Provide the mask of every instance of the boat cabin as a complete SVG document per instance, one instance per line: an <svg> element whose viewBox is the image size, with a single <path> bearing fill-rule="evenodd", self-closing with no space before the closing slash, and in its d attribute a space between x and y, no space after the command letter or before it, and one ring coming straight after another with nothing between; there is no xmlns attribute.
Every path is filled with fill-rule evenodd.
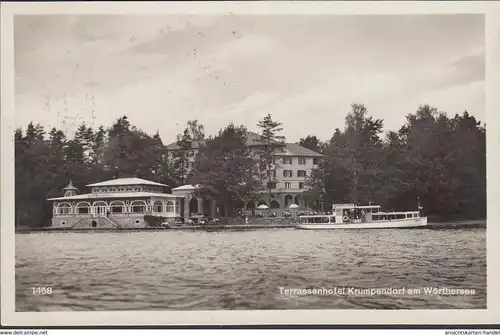
<svg viewBox="0 0 500 335"><path fill-rule="evenodd" d="M409 220L420 217L420 211L396 212L381 212L381 205L363 205L359 206L355 204L334 204L332 207L332 215L303 215L300 217L302 223L316 224L339 223L366 223L383 221L402 220Z"/></svg>

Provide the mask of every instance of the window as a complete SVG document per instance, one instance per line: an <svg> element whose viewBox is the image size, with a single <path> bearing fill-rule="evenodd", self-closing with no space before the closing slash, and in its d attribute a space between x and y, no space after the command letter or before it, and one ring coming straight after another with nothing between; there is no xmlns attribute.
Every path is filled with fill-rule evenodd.
<svg viewBox="0 0 500 335"><path fill-rule="evenodd" d="M67 203L62 203L58 205L59 214L62 215L66 215L71 213L71 205Z"/></svg>
<svg viewBox="0 0 500 335"><path fill-rule="evenodd" d="M126 212L126 208L125 204L121 201L114 201L110 203L110 212L113 213L124 213Z"/></svg>
<svg viewBox="0 0 500 335"><path fill-rule="evenodd" d="M298 160L298 164L301 165L305 165L306 163L306 159L303 157L299 157Z"/></svg>
<svg viewBox="0 0 500 335"><path fill-rule="evenodd" d="M276 178L276 171L274 170L270 170L272 171L268 171L268 177L271 176L275 178Z"/></svg>
<svg viewBox="0 0 500 335"><path fill-rule="evenodd" d="M372 211L372 213L377 213L378 212L378 208L373 208Z"/></svg>
<svg viewBox="0 0 500 335"><path fill-rule="evenodd" d="M162 213L163 211L163 204L159 201L155 201L153 207L153 211L158 213Z"/></svg>
<svg viewBox="0 0 500 335"><path fill-rule="evenodd" d="M286 157L288 158L283 158L283 164L292 164L292 158Z"/></svg>
<svg viewBox="0 0 500 335"><path fill-rule="evenodd" d="M174 203L172 201L168 201L166 205L166 211L169 212L174 212Z"/></svg>
<svg viewBox="0 0 500 335"><path fill-rule="evenodd" d="M146 203L143 201L133 201L131 204L131 209L132 213L142 213L146 212Z"/></svg>
<svg viewBox="0 0 500 335"><path fill-rule="evenodd" d="M277 183L275 182L269 182L268 184L267 182L267 187L271 189L276 189Z"/></svg>
<svg viewBox="0 0 500 335"><path fill-rule="evenodd" d="M292 170L284 170L283 172L283 176L286 177L292 177Z"/></svg>
<svg viewBox="0 0 500 335"><path fill-rule="evenodd" d="M306 171L304 170L299 170L298 173L298 177L306 177Z"/></svg>
<svg viewBox="0 0 500 335"><path fill-rule="evenodd" d="M291 189L291 182L285 182L285 188L289 189L290 187Z"/></svg>
<svg viewBox="0 0 500 335"><path fill-rule="evenodd" d="M406 218L406 215L404 214L396 214L395 217L397 219L402 219Z"/></svg>
<svg viewBox="0 0 500 335"><path fill-rule="evenodd" d="M313 164L316 165L318 164L318 159L317 158L313 158Z"/></svg>
<svg viewBox="0 0 500 335"><path fill-rule="evenodd" d="M299 189L304 189L304 182L299 182Z"/></svg>
<svg viewBox="0 0 500 335"><path fill-rule="evenodd" d="M91 207L89 203L85 202L81 203L78 203L76 206L76 214L89 214L90 212L90 207Z"/></svg>
<svg viewBox="0 0 500 335"><path fill-rule="evenodd" d="M140 220L135 220L135 223L138 224L140 223Z"/></svg>

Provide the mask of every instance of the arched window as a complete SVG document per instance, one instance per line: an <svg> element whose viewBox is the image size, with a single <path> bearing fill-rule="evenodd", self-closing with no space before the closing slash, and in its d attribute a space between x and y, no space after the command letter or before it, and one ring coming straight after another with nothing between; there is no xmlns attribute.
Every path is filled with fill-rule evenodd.
<svg viewBox="0 0 500 335"><path fill-rule="evenodd" d="M102 215L106 215L109 208L107 203L103 201L98 201L94 203L92 207L93 209L93 213L95 214Z"/></svg>
<svg viewBox="0 0 500 335"><path fill-rule="evenodd" d="M155 201L153 207L153 211L158 213L162 213L163 211L163 205L161 201Z"/></svg>
<svg viewBox="0 0 500 335"><path fill-rule="evenodd" d="M272 200L271 203L271 208L276 209L280 208L280 205L278 201L274 200Z"/></svg>
<svg viewBox="0 0 500 335"><path fill-rule="evenodd" d="M133 213L145 213L147 208L147 205L145 201L139 200L138 200L131 202L131 206L130 204L132 214Z"/></svg>
<svg viewBox="0 0 500 335"><path fill-rule="evenodd" d="M125 213L126 211L126 206L124 202L122 201L117 200L110 203L110 212L113 213Z"/></svg>
<svg viewBox="0 0 500 335"><path fill-rule="evenodd" d="M66 215L71 214L71 210L72 208L71 204L67 203L60 203L57 208L57 213L60 215Z"/></svg>
<svg viewBox="0 0 500 335"><path fill-rule="evenodd" d="M172 201L168 201L166 204L166 212L174 212L174 203Z"/></svg>
<svg viewBox="0 0 500 335"><path fill-rule="evenodd" d="M90 211L91 207L90 203L86 202L81 202L77 204L75 208L75 213L78 214L90 214Z"/></svg>
<svg viewBox="0 0 500 335"><path fill-rule="evenodd" d="M266 201L262 200L258 202L258 206L264 205L268 206L267 205Z"/></svg>

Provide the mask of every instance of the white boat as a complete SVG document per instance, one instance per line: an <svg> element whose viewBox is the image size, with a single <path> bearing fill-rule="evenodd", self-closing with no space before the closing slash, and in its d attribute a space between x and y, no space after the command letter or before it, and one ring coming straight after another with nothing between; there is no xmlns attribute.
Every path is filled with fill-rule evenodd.
<svg viewBox="0 0 500 335"><path fill-rule="evenodd" d="M359 206L355 204L333 204L331 214L305 215L300 216L300 223L295 227L299 229L357 229L390 228L408 228L423 227L427 226L427 217L423 217L420 211L422 207L417 211L395 212L383 212L380 205L373 205Z"/></svg>

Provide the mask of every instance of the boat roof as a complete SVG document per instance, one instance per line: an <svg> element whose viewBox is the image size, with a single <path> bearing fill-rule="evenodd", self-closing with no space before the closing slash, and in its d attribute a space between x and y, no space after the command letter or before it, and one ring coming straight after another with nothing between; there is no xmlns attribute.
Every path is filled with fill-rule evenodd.
<svg viewBox="0 0 500 335"><path fill-rule="evenodd" d="M88 187L109 186L119 186L140 185L161 186L167 186L167 185L147 180L139 178L116 178L118 179L114 179L106 181L85 185Z"/></svg>
<svg viewBox="0 0 500 335"><path fill-rule="evenodd" d="M404 211L402 212L378 212L373 214L376 215L380 215L378 214L387 215L404 214L411 213L419 213L419 211Z"/></svg>
<svg viewBox="0 0 500 335"><path fill-rule="evenodd" d="M310 215L300 215L301 218L314 217L334 217L337 215L333 214L315 214L317 215L312 214Z"/></svg>
<svg viewBox="0 0 500 335"><path fill-rule="evenodd" d="M343 208L380 208L382 207L379 205L357 205L353 203L349 203L351 204L334 204L333 203L332 208L338 209Z"/></svg>
<svg viewBox="0 0 500 335"><path fill-rule="evenodd" d="M147 197L152 197L175 198L180 198L183 196L169 194L165 193L145 192L110 192L108 193L90 193L71 196L51 198L46 199L50 201L55 200L89 200L96 199L117 198L124 198Z"/></svg>

